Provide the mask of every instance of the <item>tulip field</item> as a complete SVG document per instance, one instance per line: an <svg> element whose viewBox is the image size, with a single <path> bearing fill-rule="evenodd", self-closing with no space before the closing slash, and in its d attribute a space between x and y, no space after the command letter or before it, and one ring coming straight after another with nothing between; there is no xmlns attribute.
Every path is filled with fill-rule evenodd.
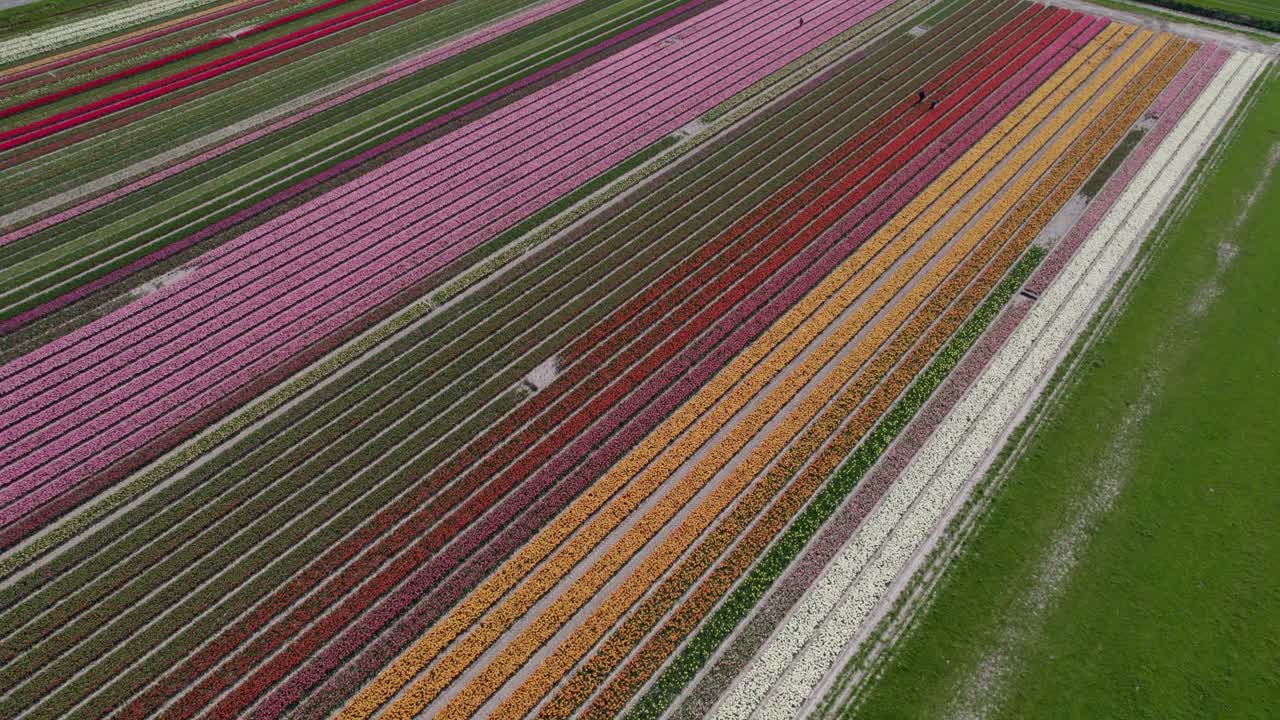
<svg viewBox="0 0 1280 720"><path fill-rule="evenodd" d="M984 464L995 453L1170 205L1196 190L1186 179L1242 114L1271 57L1247 47L1023 0L132 0L91 5L58 22L0 36L0 491L0 717L797 718L842 692L848 659Z"/></svg>

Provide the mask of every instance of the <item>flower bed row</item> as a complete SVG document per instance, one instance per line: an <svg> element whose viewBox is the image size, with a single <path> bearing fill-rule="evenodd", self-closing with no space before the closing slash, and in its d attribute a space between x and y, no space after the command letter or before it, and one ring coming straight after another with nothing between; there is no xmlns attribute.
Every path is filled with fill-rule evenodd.
<svg viewBox="0 0 1280 720"><path fill-rule="evenodd" d="M181 35L183 31L231 17L243 14L247 17L254 17L257 12L250 12L280 0L242 0L227 3L133 33L31 63L31 67L24 67L0 71L0 87L71 65L90 61L112 53L168 36ZM285 0L293 3L298 0Z"/></svg>
<svg viewBox="0 0 1280 720"><path fill-rule="evenodd" d="M877 551L877 560L844 597L840 605L824 623L817 642L841 648L860 624L859 620L877 601L890 579L898 574L965 480L994 443L1041 374L1052 364L1053 357L1106 288L1108 281L1166 196L1180 181L1191 160L1247 84L1260 62L1236 62L1237 74L1229 61L1227 72L1219 76L1217 85L1225 86L1227 101L1202 103L1210 121L1197 123L1200 114L1193 108L1182 127L1197 126L1186 142L1162 146L1168 153L1163 159L1157 150L1155 171L1146 175L1156 183L1150 185L1140 176L1132 186L1143 199L1117 207L1121 217L1133 210L1140 213L1139 222L1112 225L1120 234L1100 233L1090 239L1000 349L973 386L926 445L884 501L851 548L874 550L892 525L894 533ZM778 689L790 695L798 694L808 683L785 679ZM910 490L923 484L917 480L929 483L908 510L904 502ZM1181 126L1169 138L1176 140ZM1217 95L1212 85L1207 95ZM903 487L903 497L893 492ZM1179 150L1182 158L1172 159Z"/></svg>
<svg viewBox="0 0 1280 720"><path fill-rule="evenodd" d="M419 3L436 8L448 0L378 0L371 4L231 54L49 116L0 133L0 152L16 148L118 111L122 111L310 42ZM138 66L0 110L0 118L23 112L173 63L232 42L232 38L225 36ZM350 1L346 0L328 0L323 3L244 31L241 35L252 35Z"/></svg>
<svg viewBox="0 0 1280 720"><path fill-rule="evenodd" d="M193 56L309 16L351 1L347 0L327 0L322 3L237 31L234 36L223 36L111 73L19 103L0 108L0 118L8 117L95 89L119 80L128 78L184 60ZM378 6L387 4L388 0L380 2L297 31L219 59L128 90L63 113L22 126L26 128L45 127L57 118L70 118L96 108L112 104L116 100L132 97L152 88L158 88L200 74L202 70L224 66L240 58L271 50L270 55L282 51L276 48L291 39L311 35L325 29L325 33L313 35L317 38L330 33L330 29L349 18L370 17L382 14ZM0 139L22 136L21 128L0 133Z"/></svg>
<svg viewBox="0 0 1280 720"><path fill-rule="evenodd" d="M1088 172L1078 172L1077 164L1106 128L1111 125L1174 52L1164 52L1167 36L1161 36L1147 45L1136 60L1120 55L1111 59L1112 68L1126 62L1125 70L1097 94L1031 168L1021 174L989 214L970 230L999 244L1011 239L1015 254L1024 249L1081 185ZM769 689L787 670L807 661L806 677L814 682L830 664L811 657L813 650L805 648L805 641L831 604L840 596L840 587L819 584L806 596L803 608L792 613L719 708L721 717L745 717L754 711L773 712L759 704L767 697L781 704L783 712L792 712L808 695L807 682L788 682L786 691L769 694ZM1142 68L1144 76L1132 87L1127 86ZM1141 113L1142 106L1131 113L1125 128ZM1045 127L1045 137L1051 136L1058 128ZM1148 64L1158 53L1162 53L1154 68ZM842 650L834 647L828 654L831 658ZM1123 88L1127 95L1113 103ZM1012 175L996 181L1003 185ZM1100 162L1106 151L1094 156ZM1106 109L1109 116L1098 119ZM806 660L799 659L802 649Z"/></svg>
<svg viewBox="0 0 1280 720"><path fill-rule="evenodd" d="M194 395L203 388L196 387L196 384L190 383L184 384L183 395L185 396ZM55 466L50 465L42 468L31 478L31 482L38 482L37 478L41 475L48 474L55 469ZM315 331L307 334L320 333L324 331L325 327L337 321L337 318L330 318L328 324L311 327ZM113 364L119 364L119 361L127 360L132 356L137 356L143 348L137 348L137 350L121 357ZM270 325L260 325L256 329L256 334L261 334L269 331ZM207 357L207 355L203 361L202 359L200 365L208 365L216 363L214 357ZM387 256L383 256L383 258L379 258L379 264L385 264L392 263L397 258L387 258ZM66 464L73 461L72 457L63 457L58 464ZM164 384L161 384L161 386L156 388L152 388L151 395L155 395L155 392L163 392ZM151 338L151 343L159 342L161 338L165 337L163 333L161 336L155 336ZM210 343L215 343L219 341L220 337L213 337L206 343L206 347ZM85 446L76 452L82 455L88 451L89 446ZM8 453L11 455L15 452L22 452L22 448L16 447ZM192 283L182 289L184 290L188 290L193 287L197 287L197 283ZM148 401L146 397L139 397L136 402L146 402ZM173 302L173 294L165 297L166 302L167 301ZM105 442L105 438L95 438L95 443ZM228 379L226 384L232 382L237 382L235 377ZM103 464L107 460L103 459L101 460L97 460L97 464ZM142 316L148 315L144 309L141 313L136 314ZM631 123L642 122L638 117L636 120L631 120ZM566 172L572 172L573 169L577 169L571 167L566 170ZM464 224L459 230L464 232L466 228ZM155 304L146 304L148 303L143 301L141 305L150 305L155 306ZM174 402L181 399L178 397L173 397ZM379 296L383 295L388 291L379 292ZM173 380L166 380L166 383L172 384ZM33 438L25 444L28 445L33 442ZM51 451L51 448L45 447L45 451ZM189 318L187 324L191 323L193 319ZM253 336L250 336L250 338L246 338L246 340L251 341ZM354 306L347 314L351 311L356 311ZM154 410L148 410L148 413L154 413ZM397 282L403 282L402 279L397 279ZM61 373L67 372L64 367ZM365 300L366 304L372 300ZM190 353L196 351L188 351L188 356ZM119 429L114 431L119 434ZM509 217L503 220L509 221ZM410 251L410 248L403 251ZM297 345L297 340L293 345ZM45 430L45 432L50 432L50 430ZM275 353L279 354L280 350ZM119 396L119 392L115 394Z"/></svg>
<svg viewBox="0 0 1280 720"><path fill-rule="evenodd" d="M998 159L1006 154L1064 98L1077 87L1100 61L1084 64L1093 50L1088 50L1073 56L1027 99L985 135L960 162L953 166L918 197L910 210L887 224L881 233L896 235L912 227L916 237L941 220L944 213L937 210L955 203L994 168ZM636 710L641 716L654 716L662 710L736 624L731 618L746 611L756 599L745 594L761 590L756 584L769 565L757 565L748 579L717 611L671 666L659 678L656 685L639 703ZM1118 32L1112 27L1106 29L1091 41L1090 49L1115 44ZM794 524L786 537L798 537L817 528ZM812 507L819 507L829 495L825 489ZM771 553L782 547L795 551L799 549L783 540ZM922 215L926 218L922 228L911 222ZM950 197L951 201L935 204L938 197ZM999 146L996 154L988 154Z"/></svg>
<svg viewBox="0 0 1280 720"><path fill-rule="evenodd" d="M719 382L727 387L733 385L732 380L754 364L754 359L761 354L760 350L753 352L749 352L744 361L741 357L735 364L741 365L741 369L736 373L728 375L722 374L716 382ZM703 423L703 434L709 431L713 433L715 429L720 424L714 420L719 416L726 417L732 414L731 409L735 406L731 405L729 409L717 410L715 415L705 416L711 420ZM736 405L740 405L755 392L752 390L744 390L734 389L737 396ZM798 341L792 340L792 348L789 354L784 356L792 355L806 344L804 341ZM689 410L686 414L691 419L700 415L701 406L695 406L693 410ZM688 448L686 452L691 452L693 447L700 443L696 438L685 443ZM635 465L642 465L646 456L642 455L637 458L633 453L632 457L636 459ZM655 441L649 440L645 444L651 444L656 448L666 443L659 441ZM714 398L724 391L723 389L717 392L706 393L709 400ZM843 213L843 209L837 209L830 214L836 219ZM664 461L665 465L679 464L679 456L668 462ZM785 333L775 334L772 343L778 342ZM612 516L616 514L613 510L605 510L605 516ZM680 428L683 424L687 424L688 420L684 423L673 425L674 428ZM803 312L795 315L798 318L804 316ZM627 468L627 463L624 461L623 469ZM608 493L607 490L602 496L607 497ZM820 201L819 206L825 206ZM825 223L819 227L826 227ZM753 386L760 384L753 382ZM830 219L825 222L830 223ZM728 381L723 379L728 377ZM651 440L655 436L650 436ZM667 469L673 469L671 466Z"/></svg>
<svg viewBox="0 0 1280 720"><path fill-rule="evenodd" d="M918 371L994 285L1026 245L1004 255L976 284L897 368L866 405L862 406L840 434L788 489L786 494L735 548L732 554L707 579L596 699L587 713L587 717L611 717L621 711L634 692L656 671L746 569L874 423ZM606 643L540 713L540 717L565 717L581 704L646 635L710 564L718 550L706 556L701 545L685 565L678 569ZM910 323L868 370L815 427L813 438L788 449L789 458L770 471L769 480L782 484L799 468L889 370L995 252L1001 239L994 238L966 264ZM730 518L712 541L726 544L745 528L753 515Z"/></svg>
<svg viewBox="0 0 1280 720"><path fill-rule="evenodd" d="M592 402L592 406L599 404L601 408L606 407L616 399L608 396L602 397L597 396ZM487 505L490 499L483 496L478 496L468 502L474 502L481 508ZM639 366L632 370L637 379L645 374L650 369L645 366ZM669 354L682 344L680 337L676 337L670 343L669 348L666 352ZM358 602L363 603L368 602L369 597L376 594L377 593L362 593L362 596ZM587 412L588 416L598 414L601 410L594 407L589 407ZM581 442L587 447L594 445L596 441L588 439ZM395 572L402 574L407 571L407 567L395 570ZM562 433L562 435L569 437L576 433L572 431ZM597 434L608 431L596 428L592 431ZM712 313L711 317L720 317L720 313ZM620 413L623 417L630 412ZM525 472L518 472L517 475L523 475ZM420 554L416 549L414 554ZM436 529L444 531L441 527ZM740 311L735 309L735 313ZM661 387L661 383L656 384ZM383 586L380 582L378 586ZM760 273L764 275L768 273ZM394 574L392 578L396 577ZM378 554L382 554L380 551Z"/></svg>

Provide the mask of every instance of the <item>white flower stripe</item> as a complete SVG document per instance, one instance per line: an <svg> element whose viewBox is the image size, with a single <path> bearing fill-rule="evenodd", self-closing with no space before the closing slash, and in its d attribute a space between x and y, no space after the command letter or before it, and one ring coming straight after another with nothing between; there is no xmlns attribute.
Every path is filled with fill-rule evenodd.
<svg viewBox="0 0 1280 720"><path fill-rule="evenodd" d="M6 63L55 49L60 46L83 41L140 24L153 19L177 13L198 6L210 4L210 0L168 0L160 2L143 2L111 12L0 42L0 63Z"/></svg>

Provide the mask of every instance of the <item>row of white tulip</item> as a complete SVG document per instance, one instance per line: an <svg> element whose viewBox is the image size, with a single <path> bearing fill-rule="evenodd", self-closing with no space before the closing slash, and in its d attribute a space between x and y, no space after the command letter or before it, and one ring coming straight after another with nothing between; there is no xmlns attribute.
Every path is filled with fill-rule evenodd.
<svg viewBox="0 0 1280 720"><path fill-rule="evenodd" d="M176 14L194 7L210 4L210 0L148 0L111 12L105 13L14 38L0 43L0 63L7 63L53 50L65 45L83 42L111 33L133 27L154 19Z"/></svg>
<svg viewBox="0 0 1280 720"><path fill-rule="evenodd" d="M1260 56L1238 53L1230 59L1135 178L1118 202L932 437L872 514L830 565L717 706L716 718L787 718L795 716L934 527L966 481L1012 421L1025 398L1103 292L1152 219L1178 185L1264 63Z"/></svg>

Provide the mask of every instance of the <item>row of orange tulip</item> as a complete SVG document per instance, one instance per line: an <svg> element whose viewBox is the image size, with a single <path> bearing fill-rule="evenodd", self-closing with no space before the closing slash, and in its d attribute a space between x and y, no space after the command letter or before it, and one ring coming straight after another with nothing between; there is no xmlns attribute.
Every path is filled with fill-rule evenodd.
<svg viewBox="0 0 1280 720"><path fill-rule="evenodd" d="M748 461L736 470L752 476L764 468L760 461L769 459L790 440L789 433L795 425L809 421L813 414L801 411L807 405L812 409L820 406L843 384L871 350L889 337L933 291L964 258L976 243L986 236L990 226L1004 215L1003 208L998 207L970 230L886 316L863 340L837 371L827 377L812 396L759 446ZM544 684L572 668L570 661L577 662L570 652L562 659L558 649L502 707L505 715L514 715L521 709L517 704L525 688L535 684L541 675ZM948 238L953 237L988 199L980 198L952 217L944 230L931 237L928 243L933 251L941 250ZM1019 158L1004 167L986 187L1001 189L1033 155L1038 146L1025 146L1018 151ZM891 281L881 290L893 294L924 265L915 264L933 254L927 251L916 256L897 272L900 282ZM940 219L949 208L943 206L934 209L933 219ZM874 379L878 379L873 365L867 388L874 385ZM1053 135L1053 131L1042 131L1039 135L1043 142ZM867 309L872 312L878 311L880 305L873 302ZM883 370L892 365L891 355L882 356L887 364ZM1019 193L1015 192L1007 202L1017 198ZM1071 112L1059 114L1065 120ZM537 688L532 688L528 694L534 694ZM959 292L958 286L949 297ZM981 264L973 267L974 274Z"/></svg>

